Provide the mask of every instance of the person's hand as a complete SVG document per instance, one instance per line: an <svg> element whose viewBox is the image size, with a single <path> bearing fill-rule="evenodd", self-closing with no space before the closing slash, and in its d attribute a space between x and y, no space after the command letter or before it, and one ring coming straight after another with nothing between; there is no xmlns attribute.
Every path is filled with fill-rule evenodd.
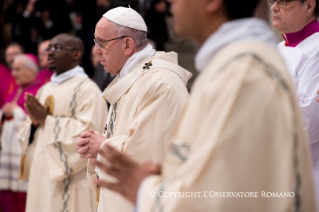
<svg viewBox="0 0 319 212"><path fill-rule="evenodd" d="M81 158L87 158L85 159L93 158L97 157L98 152L101 145L106 139L105 137L97 132L92 131L94 130L89 130L88 132L84 132L79 135L81 136L77 138L76 145L77 152L79 153Z"/></svg>
<svg viewBox="0 0 319 212"><path fill-rule="evenodd" d="M43 125L48 114L47 108L40 103L32 94L28 93L26 93L25 96L25 103L24 105L33 124L34 125L42 124Z"/></svg>
<svg viewBox="0 0 319 212"><path fill-rule="evenodd" d="M4 116L9 117L13 117L13 112L16 107L17 107L17 104L15 103L6 103L3 107L2 109L3 111Z"/></svg>
<svg viewBox="0 0 319 212"><path fill-rule="evenodd" d="M109 145L107 144L98 151L101 157L107 160L109 164L105 164L94 159L93 158L92 163L98 167L103 171L117 179L119 181L116 183L112 183L96 179L95 181L97 185L111 190L119 193L127 199L133 203L136 204L138 190L140 185L144 179L151 175L156 175L160 174L161 169L161 165L156 165L149 162L144 163L140 164L134 161L129 157L121 153Z"/></svg>

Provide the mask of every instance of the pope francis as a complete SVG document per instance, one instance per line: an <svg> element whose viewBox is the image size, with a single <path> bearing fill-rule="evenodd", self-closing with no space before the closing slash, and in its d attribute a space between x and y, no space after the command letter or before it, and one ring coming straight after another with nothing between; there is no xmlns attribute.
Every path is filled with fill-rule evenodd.
<svg viewBox="0 0 319 212"><path fill-rule="evenodd" d="M149 160L155 163L161 163L168 148L168 140L171 136L188 96L186 85L191 76L189 72L179 66L176 53L157 52L148 44L147 35L147 27L143 19L137 12L130 8L119 7L107 12L96 25L95 36L95 53L99 56L101 63L106 71L118 77L103 91L103 97L112 105L107 119L103 135L92 131L82 133L77 142L77 149L81 157L90 158L98 157L97 153L100 147L106 144L112 145L118 150L131 156L138 161ZM98 204L98 211L118 212L133 211L133 205L119 194L106 189L97 190ZM112 182L113 178L89 165L88 169L89 179L99 178ZM92 189L96 188L92 180Z"/></svg>

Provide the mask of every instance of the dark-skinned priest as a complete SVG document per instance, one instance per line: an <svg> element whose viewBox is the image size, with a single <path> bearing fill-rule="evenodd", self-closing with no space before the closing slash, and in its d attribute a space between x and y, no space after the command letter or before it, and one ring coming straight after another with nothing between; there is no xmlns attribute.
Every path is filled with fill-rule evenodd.
<svg viewBox="0 0 319 212"><path fill-rule="evenodd" d="M64 212L86 212L95 210L94 194L89 187L86 175L86 169L87 161L78 156L75 146L75 142L80 133L86 130L93 129L97 129L102 130L107 113L107 108L106 103L101 97L101 91L97 86L85 73L83 68L79 66L83 52L83 44L81 40L73 35L65 34L60 34L52 39L47 49L49 69L55 72L52 76L50 82L44 85L38 92L36 97L30 94L25 94L26 101L25 106L30 118L21 128L19 134L19 139L23 144L20 175L21 180L29 179L26 212L42 211L51 212L63 211Z"/></svg>

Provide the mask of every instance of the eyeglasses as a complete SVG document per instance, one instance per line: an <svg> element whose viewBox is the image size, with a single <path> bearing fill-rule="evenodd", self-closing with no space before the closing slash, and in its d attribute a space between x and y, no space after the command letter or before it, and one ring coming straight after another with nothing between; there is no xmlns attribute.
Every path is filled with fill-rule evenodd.
<svg viewBox="0 0 319 212"><path fill-rule="evenodd" d="M70 46L54 45L50 45L45 49L45 53L49 53L51 51L55 52L59 52L63 49L75 50L79 50L78 49Z"/></svg>
<svg viewBox="0 0 319 212"><path fill-rule="evenodd" d="M126 38L124 37L129 37L127 36L122 36L117 38L116 38L104 41L98 41L95 39L93 39L96 45L97 44L99 47L100 50L102 47L102 43L110 42L111 41Z"/></svg>
<svg viewBox="0 0 319 212"><path fill-rule="evenodd" d="M300 1L298 0L268 0L269 7L270 6L271 6L276 2L279 7L283 9L285 9L287 6L289 2L296 1Z"/></svg>

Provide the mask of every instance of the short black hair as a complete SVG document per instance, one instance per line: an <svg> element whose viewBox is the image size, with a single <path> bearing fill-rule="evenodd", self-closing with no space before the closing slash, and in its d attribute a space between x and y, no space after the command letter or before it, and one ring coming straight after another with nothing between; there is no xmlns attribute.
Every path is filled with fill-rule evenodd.
<svg viewBox="0 0 319 212"><path fill-rule="evenodd" d="M226 13L228 17L230 20L234 20L244 18L252 17L254 14L256 7L257 7L260 0L246 0L242 1L236 0L224 0L224 4L226 11Z"/></svg>
<svg viewBox="0 0 319 212"><path fill-rule="evenodd" d="M78 49L81 53L83 57L84 51L84 44L82 40L78 37L69 33L63 33L59 34L55 37L62 36L69 42L70 42L70 45L73 45L71 46L77 49Z"/></svg>

